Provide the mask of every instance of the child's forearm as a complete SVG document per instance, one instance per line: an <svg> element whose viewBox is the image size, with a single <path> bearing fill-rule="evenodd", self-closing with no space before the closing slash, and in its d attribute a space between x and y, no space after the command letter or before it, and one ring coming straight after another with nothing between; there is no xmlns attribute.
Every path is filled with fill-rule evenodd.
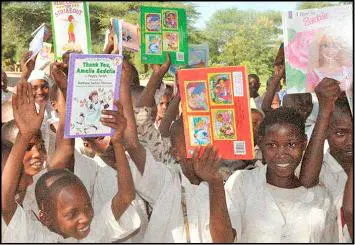
<svg viewBox="0 0 355 245"><path fill-rule="evenodd" d="M349 174L345 187L344 191L343 204L344 216L344 220L348 227L348 230L350 234L352 240L353 242L353 172L352 168Z"/></svg>
<svg viewBox="0 0 355 245"><path fill-rule="evenodd" d="M160 132L162 137L168 137L170 136L169 129L171 124L175 119L179 111L180 96L181 95L177 94L170 103L167 110L165 115L162 120L160 124L159 129Z"/></svg>
<svg viewBox="0 0 355 245"><path fill-rule="evenodd" d="M128 152L131 158L135 164L140 173L143 175L145 167L146 161L146 151L144 147L139 143L138 143L137 147L133 148L128 148L126 149Z"/></svg>
<svg viewBox="0 0 355 245"><path fill-rule="evenodd" d="M269 85L265 93L264 97L262 101L262 109L264 113L266 113L272 109L271 107L272 103L273 100L276 92L277 87L280 85L280 79L276 77L275 76Z"/></svg>
<svg viewBox="0 0 355 245"><path fill-rule="evenodd" d="M24 135L18 134L13 147L8 158L2 173L2 216L6 224L9 224L17 208L17 203L16 205L15 197L19 181L21 171L22 167L22 163L25 153L27 146L29 143L32 136L28 135Z"/></svg>
<svg viewBox="0 0 355 245"><path fill-rule="evenodd" d="M234 237L232 227L227 207L223 182L222 180L216 183L209 183L209 189L210 211L210 231L213 243L233 243Z"/></svg>
<svg viewBox="0 0 355 245"><path fill-rule="evenodd" d="M141 94L140 98L137 102L136 107L151 107L155 106L155 102L154 97L158 84L160 83L163 76L160 75L159 72L153 72L148 82L147 86L146 86Z"/></svg>
<svg viewBox="0 0 355 245"><path fill-rule="evenodd" d="M117 221L135 198L135 190L131 172L127 158L125 154L125 150L123 144L116 143L112 146L114 147L116 163L116 169L118 174L117 176L118 188L119 192L115 196L112 201L112 211Z"/></svg>
<svg viewBox="0 0 355 245"><path fill-rule="evenodd" d="M303 157L301 169L299 179L304 187L309 188L317 184L318 184L320 171L322 166L323 158L323 154L324 144L326 137L326 133L328 129L330 119L332 111L330 109L321 107L318 116L308 145L305 151L304 157Z"/></svg>

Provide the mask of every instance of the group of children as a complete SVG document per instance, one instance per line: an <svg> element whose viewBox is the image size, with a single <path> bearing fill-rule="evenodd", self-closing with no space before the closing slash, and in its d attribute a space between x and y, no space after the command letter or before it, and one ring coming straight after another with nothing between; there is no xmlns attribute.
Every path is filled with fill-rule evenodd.
<svg viewBox="0 0 355 245"><path fill-rule="evenodd" d="M125 58L123 62L119 101L115 101L118 111L102 110L100 122L116 130L112 136L75 139L64 138L68 61L69 51L63 55L63 62L53 62L49 76L42 71L33 70L34 60L22 65L22 75L11 98L3 103L11 106L13 118L2 124L2 242L138 242L175 243L202 242L211 243L252 242L291 243L351 242L353 237L353 163L352 116L349 105L336 80L325 78L315 87L315 94L319 103L318 113L311 122L306 123L312 112L312 98L310 94L280 96L280 83L285 73L283 64L275 64L275 72L262 99L258 93L260 82L256 74L249 75L250 97L256 102L252 114L255 149L255 159L250 161L229 161L221 158L217 150L211 145L198 148L190 159L186 158L185 138L181 114L179 92L166 91L158 96L163 78L170 65L170 56L163 65L152 65L153 72L146 87L140 86L137 70ZM111 33L104 53L113 53L113 33ZM275 94L281 98L282 104L272 105ZM7 91L2 80L2 91Z"/></svg>

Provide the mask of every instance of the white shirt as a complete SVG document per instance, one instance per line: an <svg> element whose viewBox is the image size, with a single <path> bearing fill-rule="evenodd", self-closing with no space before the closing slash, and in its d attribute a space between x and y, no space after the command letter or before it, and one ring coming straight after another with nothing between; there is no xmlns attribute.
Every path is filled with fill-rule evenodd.
<svg viewBox="0 0 355 245"><path fill-rule="evenodd" d="M100 157L96 156L92 159L82 154L75 148L75 163L74 172L83 182L89 194L94 211L94 213L99 213L106 202L111 201L118 191L117 176L117 171L106 164ZM136 194L136 198L131 204L136 210L141 220L141 229L130 238L124 238L124 242L140 242L147 226L148 220L144 201ZM137 174L138 171L129 156L128 157L132 175Z"/></svg>
<svg viewBox="0 0 355 245"><path fill-rule="evenodd" d="M104 205L99 215L95 215L90 226L90 232L87 237L81 240L77 240L73 238L69 238L65 239L60 235L51 231L34 218L32 213L25 211L19 204L15 213L9 224L5 229L2 242L9 243L73 243L112 242L118 239L124 238L136 230L140 225L140 219L134 208L130 205L126 211L122 215L118 222L115 218L112 212L111 205L111 201L110 201Z"/></svg>
<svg viewBox="0 0 355 245"><path fill-rule="evenodd" d="M144 237L143 242L148 243L152 242L157 243L186 243L187 239L181 202L181 184L185 189L185 194L191 242L196 243L203 242L212 243L209 227L209 190L207 182L203 182L198 185L192 185L184 175L180 168L179 172L169 167L158 162L146 160L146 162L143 176L134 179L137 192L153 206L153 211L149 221L147 230ZM147 149L147 158L154 159L151 154ZM179 175L181 173L181 181Z"/></svg>
<svg viewBox="0 0 355 245"><path fill-rule="evenodd" d="M283 190L280 196L275 196L266 181L266 173L267 165L250 170L246 170L236 171L229 179L225 185L227 204L228 210L233 228L237 231L237 235L236 239L238 243L289 243L332 242L332 238L337 237L336 230L335 211L332 209L331 200L324 187L318 186L308 189L301 187L295 189ZM288 203L287 199L294 200ZM274 189L280 189L282 188L272 187ZM282 205L281 210L278 205ZM286 206L292 204L292 207Z"/></svg>
<svg viewBox="0 0 355 245"><path fill-rule="evenodd" d="M337 211L337 220L338 226L339 242L345 241L347 237L344 237L344 229L341 223L341 209L343 202L343 196L346 183L348 177L341 165L337 161L330 153L328 149L323 159L323 163L319 177L319 183L327 188L329 192L332 197L333 201L333 205L334 205Z"/></svg>

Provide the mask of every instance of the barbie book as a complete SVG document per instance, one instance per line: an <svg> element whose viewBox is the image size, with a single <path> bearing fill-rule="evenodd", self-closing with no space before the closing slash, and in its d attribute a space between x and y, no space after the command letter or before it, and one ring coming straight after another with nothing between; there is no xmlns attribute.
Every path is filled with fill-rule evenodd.
<svg viewBox="0 0 355 245"><path fill-rule="evenodd" d="M200 68L178 70L177 74L181 98L184 128L186 150L188 159L192 157L191 151L200 146L204 146L211 144L215 146L223 159L254 159L254 150L250 111L248 86L245 68L241 66L232 66L230 67Z"/></svg>
<svg viewBox="0 0 355 245"><path fill-rule="evenodd" d="M92 137L112 135L113 131L112 129L101 124L100 119L102 109L113 110L117 109L113 101L118 99L121 73L122 67L122 55L116 55L104 54L96 55L78 54L72 53L70 55L68 75L68 85L66 107L66 116L64 137L68 138L85 137Z"/></svg>
<svg viewBox="0 0 355 245"><path fill-rule="evenodd" d="M139 25L135 25L124 21L125 20L121 20L122 30L122 43L123 47L127 49L132 51L137 52L140 50L140 30Z"/></svg>
<svg viewBox="0 0 355 245"><path fill-rule="evenodd" d="M176 8L169 8L153 7L141 6L140 11L141 46L141 59L143 64L163 64L166 59L166 52L169 52L172 65L173 64L182 65L188 63L188 46L186 20L186 14L184 9Z"/></svg>
<svg viewBox="0 0 355 245"><path fill-rule="evenodd" d="M325 77L332 78L339 81L342 90L346 91L352 88L353 81L352 77L353 71L353 59L352 55L353 49L353 44L352 5L343 5L343 6L295 11L291 11L283 13L283 24L285 51L285 61L287 85L287 93L296 93L313 92L318 83Z"/></svg>
<svg viewBox="0 0 355 245"><path fill-rule="evenodd" d="M68 50L74 50L81 51L86 54L91 53L91 37L89 15L89 7L87 2L60 2L56 1L51 3L51 19L53 36L54 48L55 55L56 59L61 59L63 54Z"/></svg>

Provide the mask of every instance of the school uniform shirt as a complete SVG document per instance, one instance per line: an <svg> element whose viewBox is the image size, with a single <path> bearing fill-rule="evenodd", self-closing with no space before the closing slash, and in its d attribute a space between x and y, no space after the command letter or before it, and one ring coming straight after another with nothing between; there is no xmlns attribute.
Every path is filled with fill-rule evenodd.
<svg viewBox="0 0 355 245"><path fill-rule="evenodd" d="M229 215L231 220L232 226L237 231L236 242L241 243L309 243L332 242L337 235L335 215L335 210L332 209L331 200L325 188L318 185L312 188L307 189L302 186L294 189L285 189L270 185L266 181L266 173L267 165L250 170L246 170L236 171L229 179L225 185L227 204Z"/></svg>
<svg viewBox="0 0 355 245"><path fill-rule="evenodd" d="M93 186L94 190L94 193L92 197L92 203L95 213L99 213L105 203L113 198L119 190L117 183L117 171L105 163L98 155L93 158L97 165L97 171ZM148 218L145 201L136 193L136 197L132 204L135 208L139 216L141 221L141 225L138 232L137 231L130 237L120 241L120 242L131 243L139 243L142 241L144 233L148 224ZM132 175L140 174L134 163L131 159L128 154L126 154L130 167ZM155 160L148 157L146 160L147 161Z"/></svg>
<svg viewBox="0 0 355 245"><path fill-rule="evenodd" d="M346 240L347 239L343 236L344 232L344 226L343 226L341 210L343 201L343 196L346 183L348 177L344 170L334 157L330 154L329 149L324 156L323 160L323 164L320 172L319 179L320 184L326 187L332 197L334 205L337 211L337 220L338 226L339 242Z"/></svg>
<svg viewBox="0 0 355 245"><path fill-rule="evenodd" d="M19 204L15 213L8 226L6 227L2 238L4 243L92 243L96 242L100 243L111 242L126 237L140 227L140 220L138 215L135 210L135 208L130 205L127 210L123 213L118 221L115 218L112 212L111 205L111 201L108 201L103 207L100 213L94 216L90 226L90 232L86 238L79 240L72 238L64 238L60 235L51 231L39 221L33 217L33 213L26 212Z"/></svg>
<svg viewBox="0 0 355 245"><path fill-rule="evenodd" d="M180 167L179 172L170 167L155 161L146 161L145 168L142 176L136 175L134 179L137 192L154 208L150 218L147 229L142 242L147 243L187 243L188 237L185 224L188 224L190 237L190 242L195 243L203 242L212 243L209 227L209 188L207 182L202 182L198 185L192 185L182 172ZM187 217L184 219L182 203L186 206L186 213ZM182 194L182 187L185 189L184 194ZM150 153L147 150L147 158Z"/></svg>
<svg viewBox="0 0 355 245"><path fill-rule="evenodd" d="M255 104L255 109L259 110L259 111L263 112L262 107L262 98L260 96L256 96L258 97L252 98Z"/></svg>
<svg viewBox="0 0 355 245"><path fill-rule="evenodd" d="M152 107L138 107L134 108L135 116L137 127L138 138L140 142L144 147L148 148L153 155L155 160L164 164L169 165L176 165L177 163L170 153L171 144L170 137L162 137L159 130L155 125L155 121L152 116Z"/></svg>

